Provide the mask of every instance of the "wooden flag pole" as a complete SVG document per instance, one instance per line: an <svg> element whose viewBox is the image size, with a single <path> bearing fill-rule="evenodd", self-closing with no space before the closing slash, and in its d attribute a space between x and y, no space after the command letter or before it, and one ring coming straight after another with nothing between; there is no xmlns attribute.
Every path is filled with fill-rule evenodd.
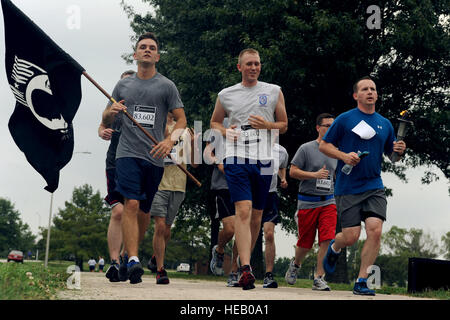
<svg viewBox="0 0 450 320"><path fill-rule="evenodd" d="M125 110L122 112L142 131L156 146L158 143L158 141L138 122ZM83 75L96 87L108 98L111 102L116 103L115 99L110 96L95 80L86 73L86 71L83 71ZM180 169L199 187L203 186L202 185L190 172L181 165L176 163L172 158L170 154L168 155Z"/></svg>

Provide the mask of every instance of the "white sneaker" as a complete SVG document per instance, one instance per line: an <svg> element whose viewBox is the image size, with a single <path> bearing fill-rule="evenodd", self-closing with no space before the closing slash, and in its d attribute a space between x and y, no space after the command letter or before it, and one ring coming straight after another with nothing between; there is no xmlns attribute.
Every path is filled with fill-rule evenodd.
<svg viewBox="0 0 450 320"><path fill-rule="evenodd" d="M224 272L223 268L224 254L219 254L216 249L219 245L215 245L212 249L212 257L210 263L210 269L213 274L217 276L223 276Z"/></svg>
<svg viewBox="0 0 450 320"><path fill-rule="evenodd" d="M289 266L288 270L287 270L285 275L285 279L288 284L293 285L296 283L298 270L301 268L299 267L295 267L294 259L290 262Z"/></svg>
<svg viewBox="0 0 450 320"><path fill-rule="evenodd" d="M227 287L238 287L239 285L238 280L238 278L239 280L237 271L236 273L231 272L229 275L227 282Z"/></svg>
<svg viewBox="0 0 450 320"><path fill-rule="evenodd" d="M330 287L328 286L326 281L324 280L322 276L318 276L320 277L315 278L313 283L312 290L325 291L331 291Z"/></svg>

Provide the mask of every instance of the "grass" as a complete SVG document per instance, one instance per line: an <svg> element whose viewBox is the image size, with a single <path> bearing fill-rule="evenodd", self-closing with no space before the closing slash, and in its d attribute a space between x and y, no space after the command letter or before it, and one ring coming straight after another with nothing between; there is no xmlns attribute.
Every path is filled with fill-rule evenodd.
<svg viewBox="0 0 450 320"><path fill-rule="evenodd" d="M20 263L10 262L8 263L0 263L0 300L51 300L56 299L56 291L65 288L66 279L70 275L66 275L64 267L60 264L54 264L45 270L43 263L35 262L28 262Z"/></svg>

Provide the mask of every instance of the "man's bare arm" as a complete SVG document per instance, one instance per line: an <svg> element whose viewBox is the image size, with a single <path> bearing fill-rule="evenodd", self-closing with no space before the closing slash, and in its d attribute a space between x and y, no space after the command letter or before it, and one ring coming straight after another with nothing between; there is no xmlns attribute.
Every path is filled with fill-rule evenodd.
<svg viewBox="0 0 450 320"><path fill-rule="evenodd" d="M159 142L150 152L152 156L158 159L167 156L171 151L175 143L179 138L184 131L187 125L186 117L183 108L177 108L172 111L173 116L176 123L173 130L171 135L167 136L164 140Z"/></svg>
<svg viewBox="0 0 450 320"><path fill-rule="evenodd" d="M100 138L107 141L111 140L114 130L110 128L105 127L105 126L102 121L102 123L99 126L98 130L98 134Z"/></svg>
<svg viewBox="0 0 450 320"><path fill-rule="evenodd" d="M217 98L214 111L210 121L210 125L212 129L218 130L221 132L222 136L226 136L226 129L223 125L223 120L225 119L226 113L223 107L220 102L219 98Z"/></svg>
<svg viewBox="0 0 450 320"><path fill-rule="evenodd" d="M287 179L286 181L286 176L287 168L280 168L278 172L278 176L280 177L280 186L284 189L286 189L288 186Z"/></svg>
<svg viewBox="0 0 450 320"><path fill-rule="evenodd" d="M321 179L326 179L328 176L329 172L326 168L325 166L319 170L314 172L305 171L300 169L300 168L292 164L291 166L290 173L290 177L299 180Z"/></svg>
<svg viewBox="0 0 450 320"><path fill-rule="evenodd" d="M107 106L103 112L102 117L102 123L104 127L109 128L111 127L114 121L116 115L120 112L127 109L126 108L123 104L125 100L121 100L121 101L117 103L117 102Z"/></svg>
<svg viewBox="0 0 450 320"><path fill-rule="evenodd" d="M358 164L360 160L360 159L357 154L358 153L353 152L347 153L341 151L332 144L323 140L320 142L319 149L320 151L329 157L340 160L347 164L353 165L354 166Z"/></svg>

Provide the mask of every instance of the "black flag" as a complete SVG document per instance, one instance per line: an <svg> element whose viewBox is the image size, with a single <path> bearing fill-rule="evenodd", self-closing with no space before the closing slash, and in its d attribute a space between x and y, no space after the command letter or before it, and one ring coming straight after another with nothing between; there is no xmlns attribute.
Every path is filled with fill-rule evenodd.
<svg viewBox="0 0 450 320"><path fill-rule="evenodd" d="M6 55L5 60L7 77L11 88L17 101L14 112L9 120L9 129L15 142L26 157L29 163L43 176L47 183L46 190L52 193L58 188L60 170L71 160L74 144L72 121L78 109L81 99L81 75L84 69L55 43L33 22L9 0L1 0L3 11L5 30Z"/></svg>

